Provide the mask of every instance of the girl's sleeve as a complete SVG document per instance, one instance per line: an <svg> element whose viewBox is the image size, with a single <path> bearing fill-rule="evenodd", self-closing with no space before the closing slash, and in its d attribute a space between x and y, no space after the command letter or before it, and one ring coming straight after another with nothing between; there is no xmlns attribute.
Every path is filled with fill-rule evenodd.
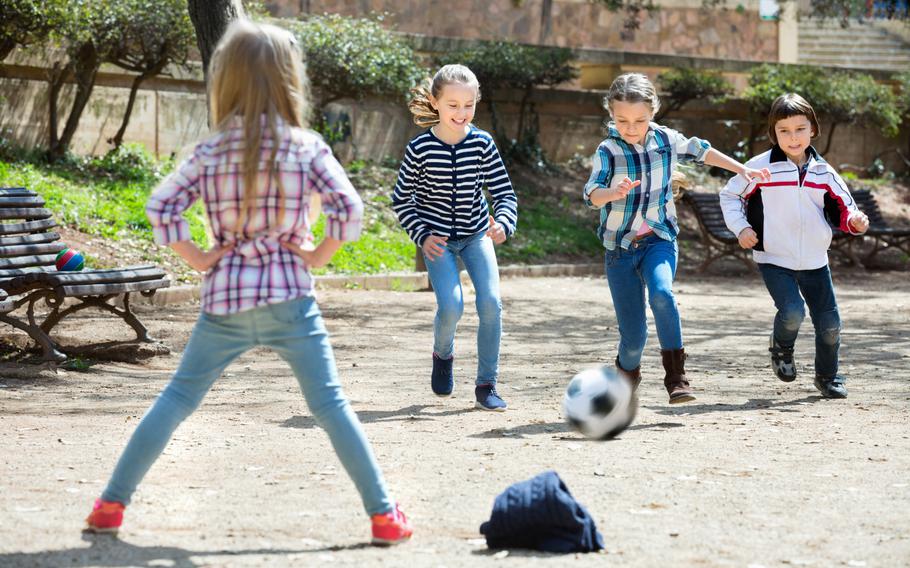
<svg viewBox="0 0 910 568"><path fill-rule="evenodd" d="M157 244L164 245L191 239L189 224L182 215L200 196L199 182L201 167L196 152L192 156L180 164L175 171L164 179L151 194L146 205L146 214L152 227L154 240Z"/></svg>
<svg viewBox="0 0 910 568"><path fill-rule="evenodd" d="M420 247L432 232L422 220L417 212L415 196L415 190L419 177L420 165L409 144L406 150L399 171L392 198L392 207L398 218L400 223L410 238Z"/></svg>
<svg viewBox="0 0 910 568"><path fill-rule="evenodd" d="M320 141L316 154L311 164L309 175L307 179L312 189L320 195L323 212L326 216L325 236L344 241L352 241L357 239L361 233L363 214L363 202L349 180L343 168L333 155L329 147Z"/></svg>
<svg viewBox="0 0 910 568"><path fill-rule="evenodd" d="M513 235L517 227L518 213L518 201L503 161L494 142L491 140L485 154L485 162L484 173L486 186L493 200L493 215L495 220L503 226L507 236Z"/></svg>
<svg viewBox="0 0 910 568"><path fill-rule="evenodd" d="M751 227L746 215L746 209L747 199L756 188L756 182L750 181L741 175L737 175L730 179L720 193L719 198L724 219L727 226L734 235L738 236L743 229Z"/></svg>
<svg viewBox="0 0 910 568"><path fill-rule="evenodd" d="M601 209L604 205L598 206L594 205L590 199L590 194L597 189L609 187L613 174L613 159L612 155L608 150L605 144L600 144L592 159L592 172L587 183L585 184L583 192L583 198L586 205L592 209Z"/></svg>
<svg viewBox="0 0 910 568"><path fill-rule="evenodd" d="M836 224L839 229L850 234L860 234L853 230L849 223L849 219L854 213L858 213L859 209L846 184L836 171L830 170L824 201L825 214L832 224Z"/></svg>
<svg viewBox="0 0 910 568"><path fill-rule="evenodd" d="M668 135L669 140L676 152L678 161L683 163L692 162L703 165L705 156L711 147L710 143L706 140L695 137L687 137L677 131L668 128L664 128L664 132Z"/></svg>

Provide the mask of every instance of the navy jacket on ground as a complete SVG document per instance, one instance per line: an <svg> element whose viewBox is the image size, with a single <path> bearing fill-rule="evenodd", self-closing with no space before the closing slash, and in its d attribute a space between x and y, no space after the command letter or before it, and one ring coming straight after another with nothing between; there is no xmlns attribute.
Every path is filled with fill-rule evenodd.
<svg viewBox="0 0 910 568"><path fill-rule="evenodd" d="M546 471L529 480L513 484L496 498L490 520L481 525L480 531L485 537L489 548L525 548L560 553L597 551L604 548L603 539L596 529L595 522L586 509L573 498L565 484L555 471Z"/></svg>

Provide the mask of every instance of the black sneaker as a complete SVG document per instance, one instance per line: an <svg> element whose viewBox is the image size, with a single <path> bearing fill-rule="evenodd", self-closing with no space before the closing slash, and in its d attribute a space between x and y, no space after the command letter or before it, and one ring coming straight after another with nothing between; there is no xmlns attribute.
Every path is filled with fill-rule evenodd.
<svg viewBox="0 0 910 568"><path fill-rule="evenodd" d="M769 351L771 354L771 365L777 377L784 382L790 382L794 381L797 375L795 363L793 356L794 347L781 347L775 340L773 334L771 336Z"/></svg>
<svg viewBox="0 0 910 568"><path fill-rule="evenodd" d="M431 387L434 393L439 396L448 396L452 394L454 385L453 370L453 366L454 356L444 360L433 353L433 367L431 379Z"/></svg>
<svg viewBox="0 0 910 568"><path fill-rule="evenodd" d="M490 411L505 411L507 407L506 402L500 397L496 391L495 385L487 384L482 384L475 387L475 394L476 400L475 407Z"/></svg>
<svg viewBox="0 0 910 568"><path fill-rule="evenodd" d="M846 398L848 394L845 384L845 378L838 375L833 376L835 377L825 378L816 376L814 380L814 384L824 398L834 398L841 399Z"/></svg>

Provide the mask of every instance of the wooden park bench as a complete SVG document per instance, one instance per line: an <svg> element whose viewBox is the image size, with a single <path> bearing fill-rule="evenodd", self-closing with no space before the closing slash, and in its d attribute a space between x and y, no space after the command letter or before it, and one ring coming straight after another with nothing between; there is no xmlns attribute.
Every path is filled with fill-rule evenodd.
<svg viewBox="0 0 910 568"><path fill-rule="evenodd" d="M855 265L870 266L874 258L880 251L890 248L898 249L905 255L910 256L910 228L901 228L891 227L883 217L879 206L872 192L867 189L857 189L851 192L859 209L869 217L869 228L863 237L857 237L836 229L833 230L832 249L844 255ZM860 243L871 240L871 247L868 251L862 254L857 250Z"/></svg>
<svg viewBox="0 0 910 568"><path fill-rule="evenodd" d="M171 284L163 270L152 265L132 266L121 269L91 269L79 271L56 271L56 255L66 247L60 240L59 234L50 230L57 226L49 210L44 208L44 200L34 192L21 188L0 188L0 320L27 333L42 348L44 361L63 362L66 358L50 335L51 330L65 317L89 307L96 307L113 313L134 329L138 340L151 342L148 331L131 310L130 293L138 292L146 297ZM51 311L42 317L36 314L36 307L42 300ZM24 306L25 313L18 316L14 313ZM121 307L113 303L122 295ZM66 299L74 300L64 305Z"/></svg>
<svg viewBox="0 0 910 568"><path fill-rule="evenodd" d="M726 226L719 200L719 195L715 193L686 190L682 195L683 202L689 205L696 217L701 235L701 240L706 250L706 257L698 268L698 272L704 272L714 261L727 256L736 258L742 261L750 271L757 272L757 268L752 259L751 252L740 247L736 236Z"/></svg>

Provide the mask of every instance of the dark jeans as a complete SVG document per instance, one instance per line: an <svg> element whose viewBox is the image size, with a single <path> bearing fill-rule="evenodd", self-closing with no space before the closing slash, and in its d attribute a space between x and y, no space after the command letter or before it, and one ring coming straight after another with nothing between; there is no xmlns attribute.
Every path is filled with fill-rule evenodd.
<svg viewBox="0 0 910 568"><path fill-rule="evenodd" d="M816 375L826 379L837 375L841 324L830 272L828 265L812 270L792 270L769 264L759 264L760 271L777 309L773 331L776 342L783 347L793 347L801 324L805 316L805 304L809 306L809 313L815 329L815 340L816 346L815 369Z"/></svg>

